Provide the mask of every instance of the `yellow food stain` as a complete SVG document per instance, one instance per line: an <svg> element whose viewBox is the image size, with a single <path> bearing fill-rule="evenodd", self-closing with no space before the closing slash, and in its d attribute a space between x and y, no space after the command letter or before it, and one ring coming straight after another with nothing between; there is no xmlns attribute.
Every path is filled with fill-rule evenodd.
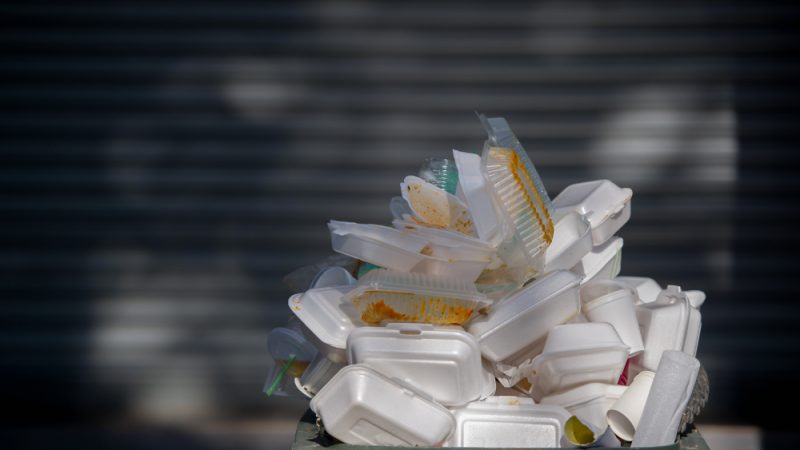
<svg viewBox="0 0 800 450"><path fill-rule="evenodd" d="M507 403L509 405L515 406L520 405L520 399L515 397L508 400Z"/></svg>
<svg viewBox="0 0 800 450"><path fill-rule="evenodd" d="M365 302L366 306L361 313L361 320L368 324L378 324L385 321L430 323L440 325L460 325L467 321L472 315L475 308L451 303L453 300L436 297L421 297L414 294L379 291L368 291L353 300L357 307L360 303ZM402 309L405 313L398 310L386 302L404 305Z"/></svg>
<svg viewBox="0 0 800 450"><path fill-rule="evenodd" d="M528 392L531 390L532 386L531 382L526 378L524 378L518 382L516 386L522 389L523 391Z"/></svg>
<svg viewBox="0 0 800 450"><path fill-rule="evenodd" d="M541 195L532 180L526 168L515 151L511 149L499 148L492 148L492 154L498 159L507 161L509 171L524 195L525 200L537 221L544 235L544 239L548 244L552 242L554 232L554 228L553 224ZM538 207L535 205L529 194L529 190L525 187L529 185L535 196L535 201ZM539 213L540 209L545 217L541 217ZM520 173L522 173L524 180L520 177Z"/></svg>
<svg viewBox="0 0 800 450"><path fill-rule="evenodd" d="M286 373L293 377L300 377L304 373L308 366L309 366L310 362L306 361L299 361L295 360L291 364ZM276 360L281 366L285 366L288 362L284 360Z"/></svg>
<svg viewBox="0 0 800 450"><path fill-rule="evenodd" d="M565 424L564 433L570 442L577 445L584 445L591 444L596 439L591 429L581 422L576 416L571 416Z"/></svg>

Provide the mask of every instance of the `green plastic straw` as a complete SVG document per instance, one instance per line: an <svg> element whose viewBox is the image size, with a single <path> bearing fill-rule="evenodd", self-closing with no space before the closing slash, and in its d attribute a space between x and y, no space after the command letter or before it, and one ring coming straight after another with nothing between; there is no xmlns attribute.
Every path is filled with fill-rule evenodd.
<svg viewBox="0 0 800 450"><path fill-rule="evenodd" d="M296 355L292 354L290 358L285 365L276 376L272 383L269 387L265 392L268 396L271 396L280 384L286 373L296 359Z"/></svg>

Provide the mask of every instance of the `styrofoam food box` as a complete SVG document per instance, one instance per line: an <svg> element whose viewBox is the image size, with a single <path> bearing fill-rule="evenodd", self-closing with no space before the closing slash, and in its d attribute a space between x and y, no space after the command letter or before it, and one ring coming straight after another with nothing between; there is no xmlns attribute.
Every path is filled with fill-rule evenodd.
<svg viewBox="0 0 800 450"><path fill-rule="evenodd" d="M503 237L503 221L497 208L490 189L482 172L480 155L453 150L453 156L458 172L459 191L463 194L472 216L478 236L483 241L499 244Z"/></svg>
<svg viewBox="0 0 800 450"><path fill-rule="evenodd" d="M414 234L379 225L368 225L346 222L330 221L329 226L333 251L383 267L402 272L411 272L462 278L474 281L489 263L491 258L486 253L476 254L467 249L461 249L457 247L432 246L427 239ZM445 258L424 254L433 251L440 255L450 255ZM451 259L455 257L463 259Z"/></svg>
<svg viewBox="0 0 800 450"><path fill-rule="evenodd" d="M400 186L402 197L406 200L414 218L423 223L438 227L449 229L470 236L476 236L475 229L468 207L457 197L416 176L406 176Z"/></svg>
<svg viewBox="0 0 800 450"><path fill-rule="evenodd" d="M460 325L467 321L478 310L492 303L486 296L478 292L474 284L463 279L391 271L383 269L377 269L371 271L362 277L355 288L347 294L346 298L354 304L362 321L368 324L374 324L392 322L407 322L428 323L444 325Z"/></svg>
<svg viewBox="0 0 800 450"><path fill-rule="evenodd" d="M309 331L306 336L314 345L332 361L340 363L346 362L346 339L359 321L357 312L350 302L345 298L345 294L351 290L351 286L310 289L304 293L292 295L289 299L288 304L291 310Z"/></svg>
<svg viewBox="0 0 800 450"><path fill-rule="evenodd" d="M348 365L339 371L310 401L310 407L321 419L328 433L347 444L394 446L440 446L452 432L456 422L450 411L410 386L384 376L365 365Z"/></svg>
<svg viewBox="0 0 800 450"><path fill-rule="evenodd" d="M631 189L619 187L609 180L597 180L569 185L552 201L556 216L564 215L569 211L575 211L585 216L591 224L593 241L595 246L602 244L610 238L629 220L631 213L631 198L633 193Z"/></svg>
<svg viewBox="0 0 800 450"><path fill-rule="evenodd" d="M573 415L577 416L582 422L591 424L603 431L608 425L606 415L612 404L620 397L627 387L622 385L598 383L588 383L560 393L546 396L540 400L540 404L550 404L562 406Z"/></svg>
<svg viewBox="0 0 800 450"><path fill-rule="evenodd" d="M462 408L452 410L456 420L456 430L446 444L449 447L492 448L547 448L560 447L562 443L564 425L571 415L563 408L556 405L536 405L530 398L513 396L498 396L471 403Z"/></svg>
<svg viewBox="0 0 800 450"><path fill-rule="evenodd" d="M581 279L569 271L554 271L544 276L493 306L487 316L477 317L471 321L467 329L472 334L478 338L483 356L490 361L497 362L503 361L543 339L551 328L565 322L580 311L579 284Z"/></svg>
<svg viewBox="0 0 800 450"><path fill-rule="evenodd" d="M568 270L580 262L583 257L592 250L592 241L590 224L579 213L570 212L558 220L554 227L554 233L553 240L545 251L545 272L556 270Z"/></svg>
<svg viewBox="0 0 800 450"><path fill-rule="evenodd" d="M579 261L576 265L572 267L571 271L582 277L582 284L586 284L595 281L608 279L612 279L619 274L621 267L621 250L623 246L623 239L618 237L614 237L600 246L596 246Z"/></svg>
<svg viewBox="0 0 800 450"><path fill-rule="evenodd" d="M459 327L437 327L427 324L400 323L388 324L384 327L362 327L353 331L348 340L348 362L352 364L364 364L390 378L397 378L429 394L438 402L446 406L458 406L492 394L495 386L494 376L483 369L480 350L477 340Z"/></svg>
<svg viewBox="0 0 800 450"><path fill-rule="evenodd" d="M420 253L428 244L428 240L386 226L336 221L330 221L328 225L330 232L333 251L380 266L402 271L409 271L422 260L424 255Z"/></svg>
<svg viewBox="0 0 800 450"><path fill-rule="evenodd" d="M540 399L549 394L560 392L584 384L594 382L613 384L617 382L628 358L628 346L623 343L612 326L607 323L582 323L555 326L549 333L542 353L532 361L533 372L532 379L534 399Z"/></svg>
<svg viewBox="0 0 800 450"><path fill-rule="evenodd" d="M655 302L663 289L656 281L651 278L641 277L634 277L626 276L624 277L617 277L613 280L625 285L636 292L637 296L636 306Z"/></svg>
<svg viewBox="0 0 800 450"><path fill-rule="evenodd" d="M645 351L633 360L637 368L653 371L657 369L663 352L667 350L678 350L695 357L698 345L702 323L701 313L698 308L693 307L688 295L677 286L669 286L659 294L659 298L654 302L635 307L644 343Z"/></svg>

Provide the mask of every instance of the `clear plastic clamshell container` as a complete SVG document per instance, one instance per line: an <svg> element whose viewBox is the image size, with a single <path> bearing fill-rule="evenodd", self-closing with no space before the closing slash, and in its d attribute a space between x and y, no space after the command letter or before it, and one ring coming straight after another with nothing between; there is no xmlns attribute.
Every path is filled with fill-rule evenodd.
<svg viewBox="0 0 800 450"><path fill-rule="evenodd" d="M553 240L545 252L545 272L556 270L569 270L580 262L582 258L592 250L592 244L591 229L589 224L580 214L572 212L560 218L556 223Z"/></svg>
<svg viewBox="0 0 800 450"><path fill-rule="evenodd" d="M621 250L623 246L623 239L618 237L614 237L603 244L595 247L588 253L584 255L576 265L572 267L571 271L583 277L582 284L586 284L594 281L611 279L615 277L620 273L621 267Z"/></svg>
<svg viewBox="0 0 800 450"><path fill-rule="evenodd" d="M483 169L496 202L513 232L514 243L505 249L511 250L520 248L528 266L531 276L536 276L544 270L544 252L553 239L554 229L552 217L552 205L539 175L524 149L503 118L489 118L479 115L488 135L482 157ZM503 256L505 260L516 262L517 257Z"/></svg>
<svg viewBox="0 0 800 450"><path fill-rule="evenodd" d="M399 379L432 396L434 400L446 406L457 406L491 395L495 388L494 377L483 369L480 350L476 339L459 327L435 327L428 324L402 323L389 324L385 327L364 327L354 330L348 340L348 361L352 364L364 364L388 377Z"/></svg>
<svg viewBox="0 0 800 450"><path fill-rule="evenodd" d="M608 426L606 415L613 404L626 390L627 386L599 383L588 383L560 393L546 396L540 400L540 404L547 404L558 405L563 407L582 422L590 424L602 431Z"/></svg>
<svg viewBox="0 0 800 450"><path fill-rule="evenodd" d="M347 294L347 299L352 302L358 312L361 321L368 324L375 324L391 322L406 322L427 323L441 325L462 325L479 310L492 304L488 298L478 292L474 284L463 279L391 271L383 269L377 269L370 272L360 279L355 289Z"/></svg>
<svg viewBox="0 0 800 450"><path fill-rule="evenodd" d="M478 338L484 358L494 362L505 361L526 350L545 337L554 326L564 323L580 312L579 284L581 279L569 271L555 271L546 275L494 305L486 316L478 317L469 324L468 331Z"/></svg>
<svg viewBox="0 0 800 450"><path fill-rule="evenodd" d="M631 204L632 190L628 188L621 188L608 180L598 180L569 185L552 201L556 216L561 216L570 211L575 211L585 216L591 225L593 241L595 246L602 244L610 238L629 220L631 213Z"/></svg>
<svg viewBox="0 0 800 450"><path fill-rule="evenodd" d="M644 351L634 361L636 368L652 371L656 371L663 352L667 350L676 350L695 356L698 347L702 321L699 305L703 303L692 302L689 293L698 291L690 291L682 292L679 286L668 286L654 302L640 305L636 307L636 313L644 343Z"/></svg>
<svg viewBox="0 0 800 450"><path fill-rule="evenodd" d="M513 396L497 396L471 403L462 408L452 410L456 420L456 430L446 444L449 447L490 448L557 448L562 446L564 425L571 415L563 408L555 405L536 405L530 398Z"/></svg>
<svg viewBox="0 0 800 450"><path fill-rule="evenodd" d="M290 309L309 331L307 335L320 351L324 353L331 361L341 363L346 361L346 340L350 333L359 324L358 314L349 300L344 296L353 288L349 286L311 289L304 293L292 295L288 302Z"/></svg>
<svg viewBox="0 0 800 450"><path fill-rule="evenodd" d="M407 176L401 184L402 197L406 200L416 219L422 223L439 228L448 229L472 236L476 236L474 224L468 208L462 201L455 196L415 176Z"/></svg>
<svg viewBox="0 0 800 450"><path fill-rule="evenodd" d="M412 387L386 377L364 365L356 364L341 369L310 402L310 407L321 419L328 433L343 442L356 445L407 446L439 446L448 438L455 426L454 416L448 410Z"/></svg>
<svg viewBox="0 0 800 450"><path fill-rule="evenodd" d="M583 384L595 382L613 384L617 382L623 370L628 357L628 346L623 343L612 326L607 323L581 323L555 326L549 333L543 352L533 360L533 374L529 378L533 385L532 396L537 400L547 395L563 391Z"/></svg>

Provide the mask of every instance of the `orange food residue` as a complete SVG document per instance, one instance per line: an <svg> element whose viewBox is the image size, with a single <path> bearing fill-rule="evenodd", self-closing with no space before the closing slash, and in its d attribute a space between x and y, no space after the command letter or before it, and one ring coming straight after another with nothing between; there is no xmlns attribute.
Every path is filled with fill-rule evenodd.
<svg viewBox="0 0 800 450"><path fill-rule="evenodd" d="M408 304L402 308L409 313L399 312L382 299L375 299L368 301L361 314L361 320L369 324L377 324L385 321L406 322L417 322L444 325L460 325L467 321L474 311L473 307L452 304L441 298L440 297L416 299L403 298L402 303ZM366 301L363 297L358 301Z"/></svg>

